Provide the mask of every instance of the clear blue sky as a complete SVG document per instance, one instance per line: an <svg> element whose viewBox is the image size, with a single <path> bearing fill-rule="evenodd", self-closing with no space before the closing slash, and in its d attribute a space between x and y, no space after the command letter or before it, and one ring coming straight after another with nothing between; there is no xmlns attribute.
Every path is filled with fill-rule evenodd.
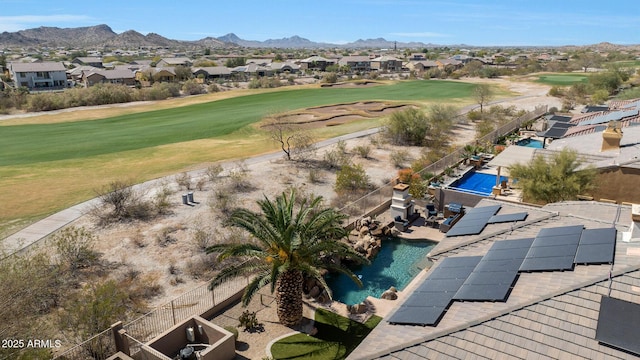
<svg viewBox="0 0 640 360"><path fill-rule="evenodd" d="M223 0L165 1L120 0L100 1L88 0L80 2L65 0L0 0L0 31L15 31L42 26L75 27L108 24L117 34L130 29L146 34L152 32L176 40L197 40L208 36L217 37L232 32L246 40L276 39L296 35L318 42L345 43L359 39L376 38L406 42L411 41L439 44L465 44L482 46L499 45L587 45L606 41L618 44L640 44L640 0L613 0L603 1L581 0L458 0L429 1L412 0L322 0L318 1L292 0Z"/></svg>

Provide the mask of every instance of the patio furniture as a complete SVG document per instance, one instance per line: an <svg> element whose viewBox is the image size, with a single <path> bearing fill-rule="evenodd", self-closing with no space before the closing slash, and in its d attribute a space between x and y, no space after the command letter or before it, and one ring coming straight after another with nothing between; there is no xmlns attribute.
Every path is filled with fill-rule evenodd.
<svg viewBox="0 0 640 360"><path fill-rule="evenodd" d="M394 219L394 224L395 228L402 232L404 232L408 229L409 223L409 221L401 218L400 216L396 216Z"/></svg>
<svg viewBox="0 0 640 360"><path fill-rule="evenodd" d="M427 217L436 216L437 216L438 212L435 208L435 204L427 204L425 208L425 214Z"/></svg>
<svg viewBox="0 0 640 360"><path fill-rule="evenodd" d="M449 217L439 226L439 230L444 233L448 232L450 229L452 227L458 222L463 215L461 212L457 214Z"/></svg>

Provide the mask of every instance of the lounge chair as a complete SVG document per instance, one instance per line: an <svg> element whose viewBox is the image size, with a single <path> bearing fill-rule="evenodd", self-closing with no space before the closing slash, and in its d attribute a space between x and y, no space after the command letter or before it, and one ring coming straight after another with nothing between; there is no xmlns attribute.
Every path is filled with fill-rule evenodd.
<svg viewBox="0 0 640 360"><path fill-rule="evenodd" d="M436 216L438 215L438 211L435 208L435 204L427 204L426 207L425 211L427 216L427 218L432 216Z"/></svg>
<svg viewBox="0 0 640 360"><path fill-rule="evenodd" d="M395 217L394 221L394 225L396 229L402 232L404 232L408 229L409 225L409 222L410 221L402 219L399 215Z"/></svg>

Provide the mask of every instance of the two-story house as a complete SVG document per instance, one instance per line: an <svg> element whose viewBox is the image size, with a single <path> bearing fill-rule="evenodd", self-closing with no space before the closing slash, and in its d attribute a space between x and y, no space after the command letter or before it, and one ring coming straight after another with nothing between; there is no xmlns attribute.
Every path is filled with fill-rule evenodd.
<svg viewBox="0 0 640 360"><path fill-rule="evenodd" d="M31 91L58 90L68 87L66 69L62 62L35 62L31 63L9 63L9 72L16 88L25 87Z"/></svg>

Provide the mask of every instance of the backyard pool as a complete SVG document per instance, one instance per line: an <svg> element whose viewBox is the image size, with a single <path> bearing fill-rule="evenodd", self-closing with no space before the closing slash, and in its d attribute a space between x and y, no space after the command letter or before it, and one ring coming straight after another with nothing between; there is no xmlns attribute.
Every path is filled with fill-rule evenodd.
<svg viewBox="0 0 640 360"><path fill-rule="evenodd" d="M436 243L432 241L422 240L405 240L397 238L383 239L381 250L369 266L360 266L352 270L360 277L364 287L360 288L346 275L341 274L329 276L326 281L333 292L333 299L349 305L361 303L368 296L379 297L392 286L401 291L426 265L426 256Z"/></svg>
<svg viewBox="0 0 640 360"><path fill-rule="evenodd" d="M475 172L473 171L467 173L452 183L449 187L456 190L486 196L491 195L492 189L496 184L496 175ZM508 177L501 176L501 181L506 181Z"/></svg>
<svg viewBox="0 0 640 360"><path fill-rule="evenodd" d="M523 139L517 142L516 141L516 145L521 146L533 148L543 148L543 141L534 139L526 138L528 139Z"/></svg>

